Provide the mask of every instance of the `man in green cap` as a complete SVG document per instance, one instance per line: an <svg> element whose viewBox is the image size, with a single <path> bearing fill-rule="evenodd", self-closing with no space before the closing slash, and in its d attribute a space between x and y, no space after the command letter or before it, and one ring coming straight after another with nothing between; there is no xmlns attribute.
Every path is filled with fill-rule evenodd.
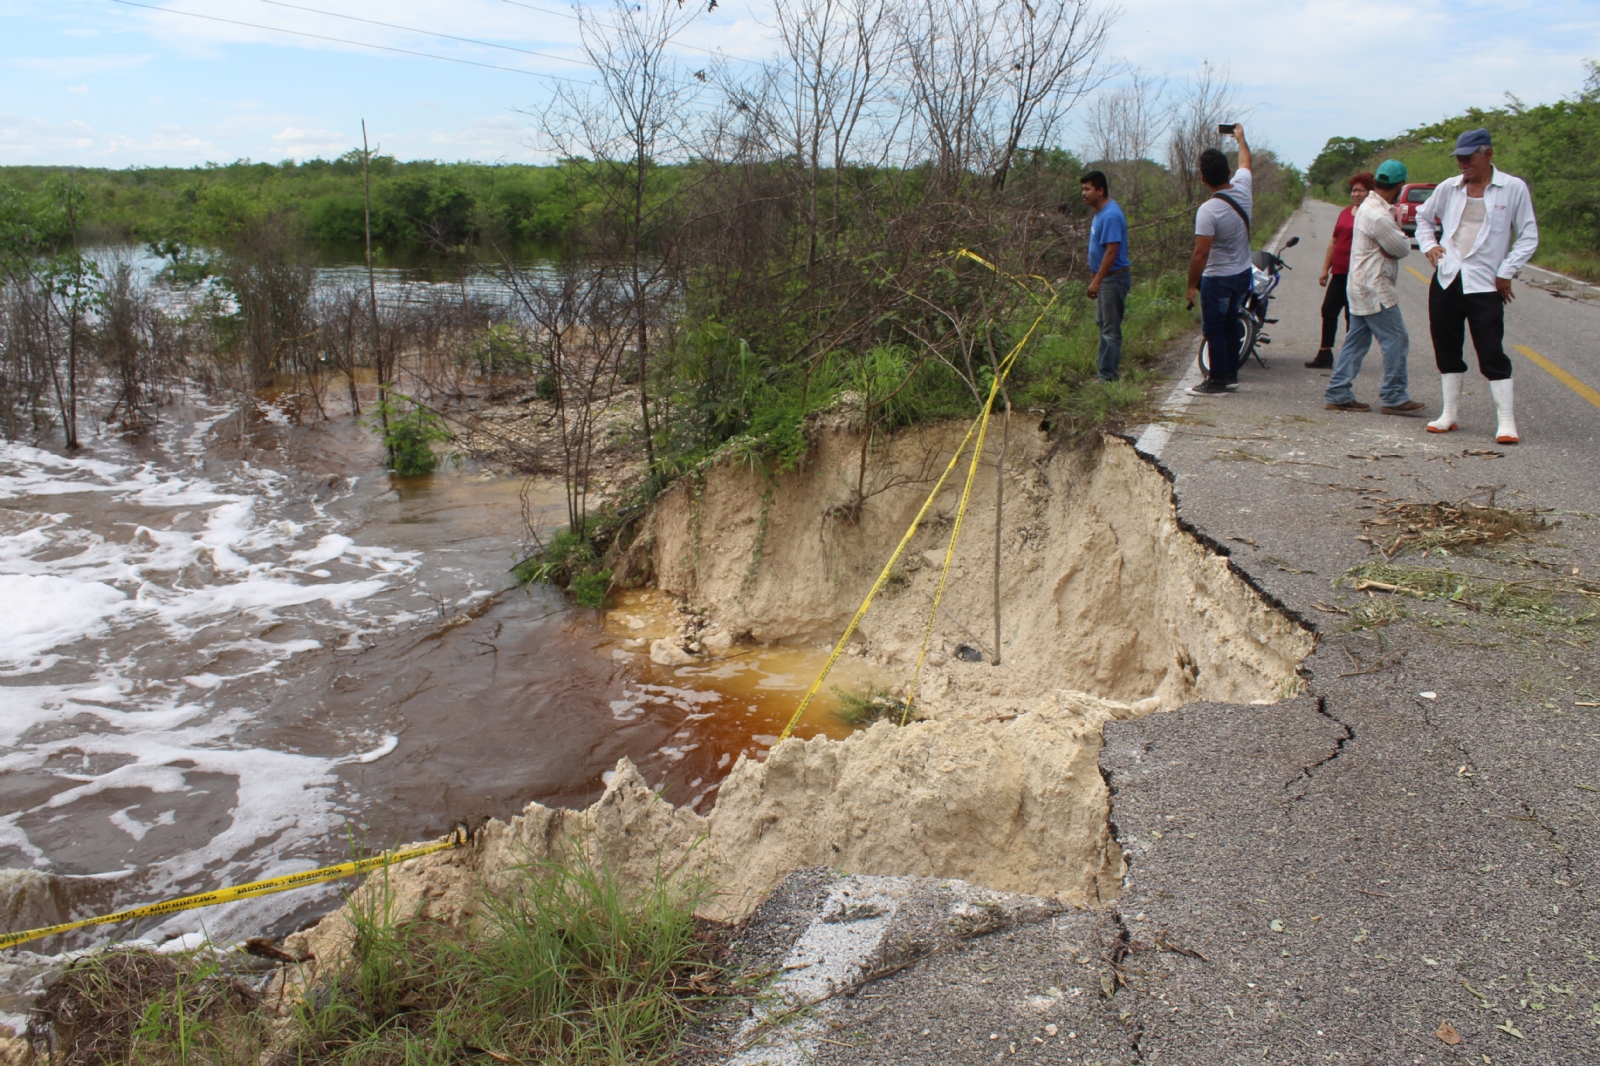
<svg viewBox="0 0 1600 1066"><path fill-rule="evenodd" d="M1371 406L1356 400L1352 386L1374 337L1383 352L1383 379L1379 390L1382 414L1408 415L1425 407L1421 402L1411 400L1408 393L1409 336L1400 310L1396 286L1399 260L1409 254L1410 242L1394 221L1390 207L1408 176L1406 166L1398 160L1387 160L1376 170L1374 191L1364 200L1355 217L1347 289L1350 318L1346 336L1325 394L1326 409L1365 413Z"/></svg>

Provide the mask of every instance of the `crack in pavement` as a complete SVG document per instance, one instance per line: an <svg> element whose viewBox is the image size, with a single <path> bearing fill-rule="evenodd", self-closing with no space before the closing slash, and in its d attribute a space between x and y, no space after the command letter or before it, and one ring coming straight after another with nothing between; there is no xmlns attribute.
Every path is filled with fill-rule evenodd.
<svg viewBox="0 0 1600 1066"><path fill-rule="evenodd" d="M1328 754L1316 762L1302 768L1297 776L1284 783L1284 789L1289 789L1299 782L1304 782L1306 786L1290 797L1290 804L1298 803L1305 798L1309 791L1309 785L1316 772L1343 755L1349 742L1355 738L1356 734L1352 726L1331 713L1327 707L1327 697L1318 695L1315 699L1315 712L1333 722L1344 730L1344 735L1337 740Z"/></svg>

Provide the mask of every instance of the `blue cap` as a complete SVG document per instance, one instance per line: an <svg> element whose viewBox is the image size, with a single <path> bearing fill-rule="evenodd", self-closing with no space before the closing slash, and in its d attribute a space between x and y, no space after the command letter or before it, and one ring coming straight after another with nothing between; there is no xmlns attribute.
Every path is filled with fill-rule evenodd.
<svg viewBox="0 0 1600 1066"><path fill-rule="evenodd" d="M1491 135L1486 128L1479 128L1461 134L1457 139L1455 147L1452 154L1456 156L1469 156L1481 149L1492 147Z"/></svg>

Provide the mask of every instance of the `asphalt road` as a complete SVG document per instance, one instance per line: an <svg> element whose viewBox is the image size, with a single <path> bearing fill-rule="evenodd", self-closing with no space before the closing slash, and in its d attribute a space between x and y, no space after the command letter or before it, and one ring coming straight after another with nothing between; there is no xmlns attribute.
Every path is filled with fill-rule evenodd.
<svg viewBox="0 0 1600 1066"><path fill-rule="evenodd" d="M1544 467L1600 459L1600 288L1572 282L1536 268L1528 268L1514 285L1515 298L1507 308L1505 347L1513 362L1519 430L1526 443L1538 443ZM1262 356L1275 369L1292 369L1284 365L1310 347L1301 362L1314 356L1317 339L1314 331L1322 294L1315 281L1338 209L1330 204L1312 202L1293 220L1284 235L1302 238L1284 257L1291 266L1274 307L1281 324L1273 330L1274 342ZM1440 401L1438 379L1429 338L1426 295L1432 269L1416 248L1401 263L1399 293L1412 344L1409 363L1412 397L1430 405L1425 418L1437 417ZM1493 406L1468 340L1462 428L1456 433L1464 439L1492 438L1495 427ZM1374 345L1357 385L1358 398L1377 406L1377 385L1381 375L1381 355ZM1587 480L1591 490L1600 484L1592 470ZM1578 388L1557 376L1559 371L1577 382Z"/></svg>
<svg viewBox="0 0 1600 1066"><path fill-rule="evenodd" d="M1240 393L1190 403L1161 451L1186 521L1231 554L1236 568L1318 632L1318 649L1307 662L1310 698L1268 709L1198 706L1109 728L1101 764L1115 792L1113 818L1131 858L1123 918L1206 957L1154 952L1130 987L1145 1061L1181 1062L1600 1063L1600 707L1600 658L1595 652L1594 599L1568 592L1600 572L1600 345L1600 292L1531 271L1507 312L1522 444L1496 446L1493 404L1470 351L1460 431L1428 435L1423 423L1438 413L1439 385L1427 331L1426 282L1402 267L1401 304L1411 335L1410 390L1429 407L1411 418L1380 415L1375 398L1382 362L1375 346L1355 389L1371 413L1324 411L1327 372L1304 369L1317 347L1320 265L1336 209L1312 203L1283 232L1301 237L1274 308L1273 344L1242 372ZM1475 581L1466 606L1350 589L1350 568L1382 562L1400 526L1382 525L1394 504L1468 498L1541 513L1553 527L1478 550L1393 554L1392 566L1450 571ZM1565 614L1494 609L1490 588L1564 589ZM1577 382L1576 389L1513 345L1529 349ZM1445 1022L1462 1041L1452 1045L1439 1035ZM1405 263L1428 276L1416 251Z"/></svg>
<svg viewBox="0 0 1600 1066"><path fill-rule="evenodd" d="M1600 408L1524 354L1513 354L1523 444L1495 446L1493 409L1482 376L1468 374L1462 430L1442 436L1423 431L1439 407L1422 281L1403 272L1403 308L1412 333L1411 390L1430 407L1417 418L1324 411L1325 373L1301 367L1315 353L1321 292L1315 281L1335 209L1315 203L1291 220L1285 235L1297 235L1265 362L1242 370L1239 393L1189 401L1166 432L1141 437L1173 481L1181 517L1266 595L1317 633L1304 696L1272 706L1197 705L1107 727L1100 765L1112 792L1112 826L1129 859L1124 891L1097 936L1070 923L986 937L869 986L853 1021L817 1048L815 1061L835 1063L1350 1063L1597 1064L1600 1055L1600 628L1592 618L1600 588ZM1520 284L1508 318L1508 344L1525 346L1591 389L1600 387L1600 301ZM1466 498L1536 513L1549 527L1475 549L1393 551L1395 506ZM1434 600L1353 587L1352 569L1377 564L1452 575L1459 594ZM1356 391L1374 401L1380 362L1375 349ZM1172 354L1175 378L1193 359L1193 346Z"/></svg>

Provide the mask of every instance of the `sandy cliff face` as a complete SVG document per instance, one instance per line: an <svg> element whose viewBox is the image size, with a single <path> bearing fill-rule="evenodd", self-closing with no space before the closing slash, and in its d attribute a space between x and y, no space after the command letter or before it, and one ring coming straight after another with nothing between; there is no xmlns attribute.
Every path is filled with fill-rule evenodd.
<svg viewBox="0 0 1600 1066"><path fill-rule="evenodd" d="M707 817L663 802L624 759L601 800L582 812L531 805L508 823L491 821L472 850L421 860L389 879L401 910L452 919L470 911L472 894L518 863L553 857L581 842L637 883L661 871L707 876L717 888L708 916L738 918L795 869L822 864L858 873L933 875L1085 905L1115 897L1123 863L1108 828L1109 796L1097 767L1103 723L1203 700L1241 702L1275 699L1297 689L1296 666L1312 647L1308 632L1272 608L1216 555L1179 526L1168 481L1124 442L1111 438L1092 456L1050 451L1046 441L1013 428L1006 458L1001 548L1002 665L962 660L957 646L992 644L997 440L979 476L918 692L915 723L880 723L847 738L784 742L763 762L740 759ZM722 629L748 642L833 640L842 631L947 460L960 431L937 428L902 436L876 453L860 514L849 514L860 439L843 430L819 436L807 469L771 480L743 465L726 464L668 493L651 515L631 562L666 591L709 609ZM853 651L910 679L961 488L955 477L861 628ZM349 929L337 915L308 937L329 947Z"/></svg>
<svg viewBox="0 0 1600 1066"><path fill-rule="evenodd" d="M953 686L946 704L1000 687L1022 699L1061 687L1129 703L1154 697L1164 710L1194 699L1239 702L1274 697L1311 646L1307 633L1267 604L1218 557L1179 526L1168 481L1123 441L1112 437L1090 458L1070 451L1050 452L1046 440L1013 428L1005 465L1004 518L1001 525L1002 668L939 670L957 643L993 644L995 441L977 478L935 633L933 687ZM848 433L823 434L806 470L770 480L742 465L723 465L696 482L680 484L659 503L642 538L659 588L710 608L724 626L759 643L836 638L857 608L960 437L953 429L905 435L875 452L868 499L857 522L836 516L853 492L859 439ZM861 651L908 672L920 644L960 491L960 477L952 478L859 633Z"/></svg>

